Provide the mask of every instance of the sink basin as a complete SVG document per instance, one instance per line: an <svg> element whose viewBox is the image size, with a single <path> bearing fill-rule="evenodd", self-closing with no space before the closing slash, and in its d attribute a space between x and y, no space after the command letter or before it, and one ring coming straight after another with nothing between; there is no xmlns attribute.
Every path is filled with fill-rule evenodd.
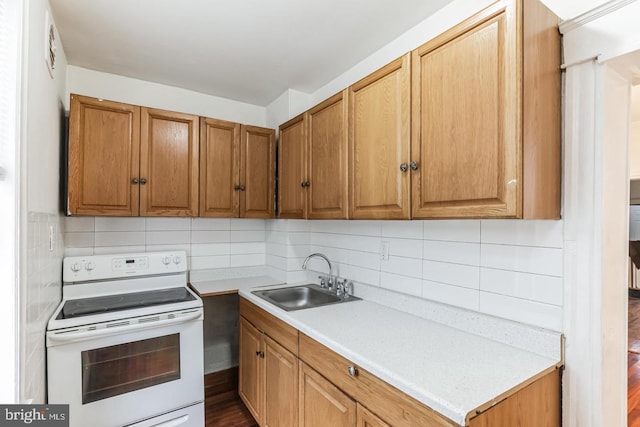
<svg viewBox="0 0 640 427"><path fill-rule="evenodd" d="M330 291L315 284L307 284L299 286L265 290L253 291L252 293L273 304L287 311L291 311L316 307L352 301L361 299L350 295L347 299L339 298L335 293Z"/></svg>

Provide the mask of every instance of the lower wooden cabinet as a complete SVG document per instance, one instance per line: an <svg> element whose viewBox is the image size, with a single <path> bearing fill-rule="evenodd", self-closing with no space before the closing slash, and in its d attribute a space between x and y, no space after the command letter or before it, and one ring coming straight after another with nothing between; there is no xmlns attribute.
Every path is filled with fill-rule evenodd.
<svg viewBox="0 0 640 427"><path fill-rule="evenodd" d="M262 425L266 427L293 426L298 426L297 402L296 395L298 389L298 358L275 341L263 334L264 362L264 413Z"/></svg>
<svg viewBox="0 0 640 427"><path fill-rule="evenodd" d="M356 402L306 364L301 361L300 366L299 418L301 427L323 427L327 426L338 427L354 427L356 424Z"/></svg>
<svg viewBox="0 0 640 427"><path fill-rule="evenodd" d="M295 340L297 344L297 331L265 312L253 307L250 312L244 313L254 324L244 317L240 317L239 340L239 394L249 410L261 427L298 427L298 357L267 334L285 337L283 340L286 346L290 343L291 331L295 331ZM243 312L243 303L241 303L241 315Z"/></svg>
<svg viewBox="0 0 640 427"><path fill-rule="evenodd" d="M239 331L239 395L255 419L260 420L263 410L262 411L263 400L262 383L264 378L263 371L264 364L260 356L262 349L262 334L256 328L241 317Z"/></svg>
<svg viewBox="0 0 640 427"><path fill-rule="evenodd" d="M240 302L240 346L239 395L261 427L328 427L459 427L459 425L365 370L241 297ZM559 369L546 373L501 401L481 406L467 415L466 427L497 427L510 426L533 427L559 427L561 423Z"/></svg>
<svg viewBox="0 0 640 427"><path fill-rule="evenodd" d="M362 405L358 403L357 406L357 427L390 427L390 425L386 423L381 419Z"/></svg>
<svg viewBox="0 0 640 427"><path fill-rule="evenodd" d="M393 426L408 426L455 427L457 424L419 402L372 374L360 368L355 364L304 334L299 333L299 356L302 361L312 367L329 381L361 404L376 411L376 415Z"/></svg>

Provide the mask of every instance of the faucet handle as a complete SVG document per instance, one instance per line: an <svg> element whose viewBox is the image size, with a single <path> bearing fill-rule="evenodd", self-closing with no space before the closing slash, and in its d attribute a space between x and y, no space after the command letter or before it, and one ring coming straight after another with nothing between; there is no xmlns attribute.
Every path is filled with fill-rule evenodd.
<svg viewBox="0 0 640 427"><path fill-rule="evenodd" d="M323 289L324 288L328 286L327 283L328 278L327 276L319 275L318 277L320 280L320 285Z"/></svg>
<svg viewBox="0 0 640 427"><path fill-rule="evenodd" d="M342 288L342 298L346 299L350 297L353 293L353 284L352 282L345 279L341 284Z"/></svg>

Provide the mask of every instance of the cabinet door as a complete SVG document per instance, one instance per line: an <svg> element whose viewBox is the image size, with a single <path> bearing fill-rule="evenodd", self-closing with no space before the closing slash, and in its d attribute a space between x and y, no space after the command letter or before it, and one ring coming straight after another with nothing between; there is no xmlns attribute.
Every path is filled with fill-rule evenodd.
<svg viewBox="0 0 640 427"><path fill-rule="evenodd" d="M309 208L309 218L318 219L347 219L347 142L347 89L321 103L307 112L308 128L310 186L308 188Z"/></svg>
<svg viewBox="0 0 640 427"><path fill-rule="evenodd" d="M261 356L262 348L262 335L256 328L243 318L241 316L239 331L239 382L238 391L241 398L255 419L260 423L262 414L263 394L262 390L263 386L263 365Z"/></svg>
<svg viewBox="0 0 640 427"><path fill-rule="evenodd" d="M357 427L390 427L390 426L366 408L358 403L357 406Z"/></svg>
<svg viewBox="0 0 640 427"><path fill-rule="evenodd" d="M240 202L240 217L255 218L274 218L275 190L275 130L253 126L241 125L241 133Z"/></svg>
<svg viewBox="0 0 640 427"><path fill-rule="evenodd" d="M410 178L409 173L410 151L410 75L409 64L410 54L407 54L360 81L349 88L349 172L350 208L349 217L353 219L408 219L410 214Z"/></svg>
<svg viewBox="0 0 640 427"><path fill-rule="evenodd" d="M186 114L142 107L141 117L140 206L140 215L145 216L198 216L199 156L198 117Z"/></svg>
<svg viewBox="0 0 640 427"><path fill-rule="evenodd" d="M352 427L356 425L356 403L336 387L311 368L302 362L300 362L300 386L299 401L300 410L299 414L300 426L305 427L324 427L328 426L337 427Z"/></svg>
<svg viewBox="0 0 640 427"><path fill-rule="evenodd" d="M239 217L239 191L237 187L239 183L240 149L240 124L208 118L201 118L200 127L200 217Z"/></svg>
<svg viewBox="0 0 640 427"><path fill-rule="evenodd" d="M513 217L517 215L517 199L520 186L521 160L520 148L522 136L520 130L521 100L516 52L515 9L511 7L494 16L477 15L453 33L448 32L412 52L412 157L419 169L412 173L412 217L417 218L454 217Z"/></svg>
<svg viewBox="0 0 640 427"><path fill-rule="evenodd" d="M73 215L94 215L137 216L139 212L139 186L131 180L139 178L140 108L136 106L71 94L70 116L68 198L68 212Z"/></svg>
<svg viewBox="0 0 640 427"><path fill-rule="evenodd" d="M298 427L298 408L296 396L298 395L298 358L276 342L265 335L264 337L265 371L264 398L265 396L263 424L266 427Z"/></svg>
<svg viewBox="0 0 640 427"><path fill-rule="evenodd" d="M307 156L306 123L302 114L280 126L278 149L278 217L287 219L298 218L306 218L306 203L307 189L306 184L308 180L307 169Z"/></svg>

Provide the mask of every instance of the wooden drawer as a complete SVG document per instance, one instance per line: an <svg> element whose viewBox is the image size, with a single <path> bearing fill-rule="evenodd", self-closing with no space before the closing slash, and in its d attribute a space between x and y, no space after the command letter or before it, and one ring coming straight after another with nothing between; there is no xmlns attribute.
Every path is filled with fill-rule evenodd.
<svg viewBox="0 0 640 427"><path fill-rule="evenodd" d="M396 427L405 426L431 426L436 427L445 426L449 427L458 425L439 414L368 372L358 367L346 359L319 343L304 334L299 333L299 357L306 363L346 393L366 407L371 409L384 421ZM351 376L348 370L349 366L355 367L357 371L355 375Z"/></svg>
<svg viewBox="0 0 640 427"><path fill-rule="evenodd" d="M298 354L298 330L270 314L243 298L241 296L240 301L240 315L255 326L258 329L276 341L285 348L297 356Z"/></svg>

